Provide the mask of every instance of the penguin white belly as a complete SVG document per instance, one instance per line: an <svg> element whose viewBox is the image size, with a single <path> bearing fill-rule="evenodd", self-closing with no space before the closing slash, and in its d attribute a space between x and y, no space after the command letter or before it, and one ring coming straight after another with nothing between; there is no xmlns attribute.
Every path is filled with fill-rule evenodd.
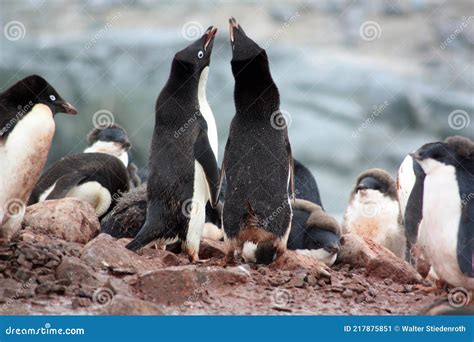
<svg viewBox="0 0 474 342"><path fill-rule="evenodd" d="M443 166L427 176L424 183L423 212L423 220L420 226L419 239L419 243L425 256L431 264L433 269L441 279L452 285L465 287L470 289L474 289L474 279L464 275L460 269L457 259L458 228L461 216L461 201L454 167L450 166Z"/></svg>
<svg viewBox="0 0 474 342"><path fill-rule="evenodd" d="M389 198L378 191L372 190L366 190L366 195L361 196L358 192L352 201L349 205L344 216L344 222L343 226L345 233L352 233L367 237L379 244L389 249L400 258L404 258L404 254L405 246L403 241L393 242L403 237L403 232L398 220L400 212L398 202Z"/></svg>
<svg viewBox="0 0 474 342"><path fill-rule="evenodd" d="M205 67L200 76L198 90L198 99L200 111L207 123L208 129L207 133L210 145L213 151L217 162L218 150L218 136L216 122L214 116L210 107L207 101L206 90L207 78L208 80L209 67Z"/></svg>
<svg viewBox="0 0 474 342"><path fill-rule="evenodd" d="M190 212L190 218L186 238L186 249L190 251L189 255L195 254L197 255L205 221L205 206L210 197L209 189L203 168L197 161L195 161L194 184L193 191L192 206Z"/></svg>
<svg viewBox="0 0 474 342"><path fill-rule="evenodd" d="M94 209L97 216L101 216L106 213L110 206L112 201L112 197L108 189L102 186L99 182L94 181L92 182L87 182L80 185L74 187L68 192L66 197L71 197L78 198L87 202L91 204Z"/></svg>
<svg viewBox="0 0 474 342"><path fill-rule="evenodd" d="M18 204L19 203L24 207L27 203L30 194L34 186L38 180L41 172L47 159L55 129L55 125L52 112L46 105L40 104L36 104L29 113L24 116L16 125L4 143L0 143L0 159L2 162L0 169L0 217L3 216L3 225L0 234L7 238L11 237L15 231L19 229L23 218L22 214L11 216L7 211L8 204L14 201Z"/></svg>
<svg viewBox="0 0 474 342"><path fill-rule="evenodd" d="M397 179L397 191L401 212L404 216L405 213L407 202L414 186L416 180L416 176L413 170L413 160L411 156L407 156L402 163L399 169Z"/></svg>
<svg viewBox="0 0 474 342"><path fill-rule="evenodd" d="M208 222L207 221L204 225L202 236L204 238L212 239L217 241L223 238L223 234L222 229L219 229L215 224Z"/></svg>
<svg viewBox="0 0 474 342"><path fill-rule="evenodd" d="M83 153L105 153L116 157L120 159L126 168L128 165L129 159L127 151L123 149L121 145L118 143L110 141L96 141L93 145L85 149Z"/></svg>

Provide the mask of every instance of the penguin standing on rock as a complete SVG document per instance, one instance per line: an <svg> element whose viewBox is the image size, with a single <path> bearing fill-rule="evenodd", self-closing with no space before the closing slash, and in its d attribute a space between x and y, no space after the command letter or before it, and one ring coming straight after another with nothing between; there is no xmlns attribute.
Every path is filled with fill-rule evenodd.
<svg viewBox="0 0 474 342"><path fill-rule="evenodd" d="M354 233L369 238L390 250L401 259L405 259L406 247L406 240L398 201L396 183L386 171L381 169L369 169L361 174L357 179L356 184L350 196L349 204L345 212L343 220L343 229L344 233Z"/></svg>
<svg viewBox="0 0 474 342"><path fill-rule="evenodd" d="M59 112L71 114L77 114L76 110L70 103L66 102L50 84L40 76L32 75L18 82L0 94L0 158L1 162L0 173L0 238L9 239L20 228L24 213L25 205L45 163L48 155L55 130L54 115Z"/></svg>
<svg viewBox="0 0 474 342"><path fill-rule="evenodd" d="M137 187L141 184L141 180L137 173L137 166L132 162L131 148L131 144L126 131L121 127L115 124L110 124L112 125L96 127L89 133L87 138L89 146L84 151L84 153L106 153L114 156L120 159L127 169L129 175L130 185L133 188Z"/></svg>
<svg viewBox="0 0 474 342"><path fill-rule="evenodd" d="M437 277L451 285L459 287L464 287L470 290L474 290L474 265L473 261L474 245L474 142L464 137L455 136L449 138L444 142L437 142L425 144L411 156L421 165L426 175L424 182L423 199L423 218L419 228L418 237L418 242L426 259L431 265Z"/></svg>
<svg viewBox="0 0 474 342"><path fill-rule="evenodd" d="M217 146L215 127L212 113L206 99L205 90L213 43L217 29L211 26L201 38L176 54L173 60L169 79L158 97L156 105L156 120L149 162L149 177L147 187L147 214L145 223L135 238L126 247L131 250L136 250L156 241L160 244L170 244L178 241L182 241L182 248L189 256L192 261L197 261L201 237L205 220L205 208L207 201L217 202L218 171L216 154Z"/></svg>
<svg viewBox="0 0 474 342"><path fill-rule="evenodd" d="M239 249L245 261L268 264L285 251L291 226L292 213L289 188L293 189L293 160L286 126L280 127L274 121L278 119L280 102L279 93L270 73L268 58L265 51L247 36L235 19L230 18L230 38L233 55L231 63L235 82L234 96L236 112L231 124L221 172L221 182L224 176L228 185L224 200L222 221L226 246L227 262L233 262L235 249Z"/></svg>
<svg viewBox="0 0 474 342"><path fill-rule="evenodd" d="M125 192L129 190L129 182L127 170L121 161L117 158L108 154L102 153L82 153L75 155L69 155L61 159L54 163L43 173L30 196L29 205L47 200L69 197L79 198L91 204L99 218L103 216L113 208L118 198Z"/></svg>

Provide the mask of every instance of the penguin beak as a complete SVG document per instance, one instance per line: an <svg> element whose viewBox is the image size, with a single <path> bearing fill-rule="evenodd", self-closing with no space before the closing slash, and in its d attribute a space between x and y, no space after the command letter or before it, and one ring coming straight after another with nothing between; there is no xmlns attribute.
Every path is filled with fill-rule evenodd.
<svg viewBox="0 0 474 342"><path fill-rule="evenodd" d="M65 103L61 103L60 106L62 110L63 113L65 113L73 115L77 114L77 109L71 104L67 102L63 102Z"/></svg>
<svg viewBox="0 0 474 342"><path fill-rule="evenodd" d="M212 26L210 26L207 30L204 35L205 37L204 50L206 50L208 46L212 43L215 37L217 32L217 28Z"/></svg>
<svg viewBox="0 0 474 342"><path fill-rule="evenodd" d="M229 20L229 28L230 40L233 45L235 41L235 30L237 30L241 29L239 25L234 17L231 17Z"/></svg>

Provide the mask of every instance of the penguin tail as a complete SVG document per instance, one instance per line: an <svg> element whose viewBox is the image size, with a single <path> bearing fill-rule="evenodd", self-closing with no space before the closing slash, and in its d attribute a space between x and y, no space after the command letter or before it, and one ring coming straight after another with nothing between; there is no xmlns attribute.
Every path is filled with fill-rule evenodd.
<svg viewBox="0 0 474 342"><path fill-rule="evenodd" d="M242 252L242 256L246 262L269 265L276 259L277 255L277 249L274 245L272 241L264 241L255 243L251 241L246 241L243 245Z"/></svg>

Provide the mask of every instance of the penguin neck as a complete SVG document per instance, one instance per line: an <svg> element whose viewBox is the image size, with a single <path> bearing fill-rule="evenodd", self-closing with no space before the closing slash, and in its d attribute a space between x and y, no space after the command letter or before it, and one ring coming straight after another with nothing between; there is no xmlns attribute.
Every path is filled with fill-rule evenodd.
<svg viewBox="0 0 474 342"><path fill-rule="evenodd" d="M263 63L254 59L250 62L246 61L232 62L235 80L235 87L234 96L236 109L237 113L245 115L246 114L254 115L259 114L270 117L272 113L279 109L280 99L278 89L271 76L268 63Z"/></svg>
<svg viewBox="0 0 474 342"><path fill-rule="evenodd" d="M184 98L197 98L197 93L199 85L199 74L197 70L190 64L174 59L172 65L170 76L166 85L165 84L165 89L175 97Z"/></svg>

